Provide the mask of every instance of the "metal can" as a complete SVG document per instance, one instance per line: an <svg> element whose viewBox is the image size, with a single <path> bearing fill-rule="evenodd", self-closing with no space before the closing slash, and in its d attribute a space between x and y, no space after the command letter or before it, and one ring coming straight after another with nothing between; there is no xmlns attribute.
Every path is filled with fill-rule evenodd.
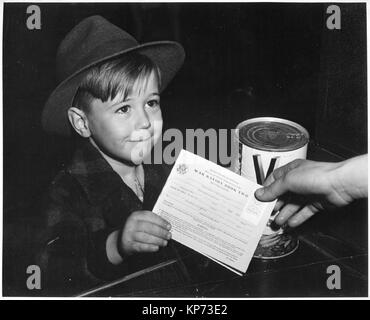
<svg viewBox="0 0 370 320"><path fill-rule="evenodd" d="M306 129L294 122L284 119L269 117L260 117L251 119L244 121L238 125L235 131L234 142L238 151L233 160L232 170L250 180L262 185L266 179L275 169L288 163L296 159L305 159L307 154L307 148L309 140L309 135ZM262 237L255 253L255 257L267 259L279 258L288 255L297 249L298 245L298 240L288 236L283 229L274 230L270 227L276 214L272 212L272 216L263 233Z"/></svg>

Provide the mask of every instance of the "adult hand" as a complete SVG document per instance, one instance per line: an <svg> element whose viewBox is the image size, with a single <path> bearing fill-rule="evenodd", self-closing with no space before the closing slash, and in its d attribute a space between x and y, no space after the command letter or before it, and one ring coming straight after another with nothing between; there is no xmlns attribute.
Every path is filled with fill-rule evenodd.
<svg viewBox="0 0 370 320"><path fill-rule="evenodd" d="M296 227L305 221L318 211L327 208L338 207L346 205L358 198L367 197L367 155L363 155L338 163L332 163L318 162L306 160L296 160L286 165L275 170L266 180L264 184L264 188L258 189L255 194L256 198L261 201L272 201L281 196L275 207L275 211L280 211L275 220L277 224L282 225L286 223L292 227Z"/></svg>

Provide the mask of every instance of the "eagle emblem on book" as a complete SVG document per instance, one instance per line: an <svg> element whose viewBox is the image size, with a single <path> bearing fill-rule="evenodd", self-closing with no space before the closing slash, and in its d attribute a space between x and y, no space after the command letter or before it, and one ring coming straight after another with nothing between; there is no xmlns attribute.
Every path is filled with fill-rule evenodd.
<svg viewBox="0 0 370 320"><path fill-rule="evenodd" d="M185 164L179 164L177 167L177 173L183 175L188 172L188 166Z"/></svg>

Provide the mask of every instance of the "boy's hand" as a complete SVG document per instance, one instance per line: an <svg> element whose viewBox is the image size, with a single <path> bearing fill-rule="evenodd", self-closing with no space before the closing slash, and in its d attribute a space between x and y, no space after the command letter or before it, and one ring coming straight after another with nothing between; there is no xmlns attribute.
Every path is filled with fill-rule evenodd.
<svg viewBox="0 0 370 320"><path fill-rule="evenodd" d="M168 231L171 229L171 225L164 219L150 211L135 211L128 218L124 227L120 241L121 248L125 254L131 254L137 252L154 252L167 245L169 239L171 239L171 233Z"/></svg>

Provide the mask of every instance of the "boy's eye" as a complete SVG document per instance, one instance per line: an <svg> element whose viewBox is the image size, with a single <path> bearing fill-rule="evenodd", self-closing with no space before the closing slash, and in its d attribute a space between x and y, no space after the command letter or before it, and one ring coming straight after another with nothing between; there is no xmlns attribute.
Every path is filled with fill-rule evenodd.
<svg viewBox="0 0 370 320"><path fill-rule="evenodd" d="M155 107L159 106L159 100L151 100L147 102L147 105L150 107Z"/></svg>
<svg viewBox="0 0 370 320"><path fill-rule="evenodd" d="M121 107L115 112L121 113L125 113L129 112L130 106L126 105Z"/></svg>

